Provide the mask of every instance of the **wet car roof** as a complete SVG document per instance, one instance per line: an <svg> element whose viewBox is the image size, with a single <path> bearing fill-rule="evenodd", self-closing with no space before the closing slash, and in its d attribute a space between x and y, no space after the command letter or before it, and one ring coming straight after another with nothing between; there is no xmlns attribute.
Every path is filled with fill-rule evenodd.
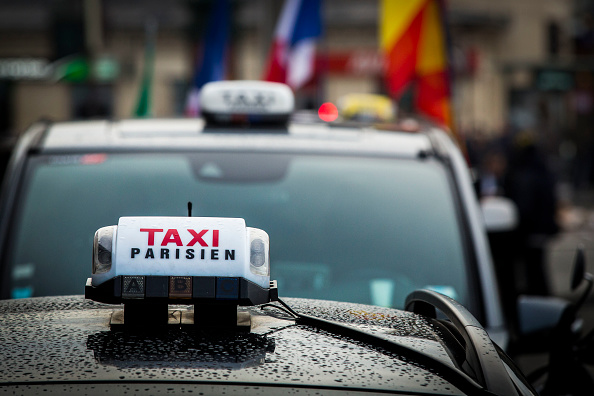
<svg viewBox="0 0 594 396"><path fill-rule="evenodd" d="M100 150L112 151L123 150L180 149L211 149L269 151L288 151L295 152L304 150L308 152L367 153L415 157L422 151L431 150L431 144L428 137L424 134L379 131L372 128L360 128L336 127L325 124L292 124L286 129L253 129L230 128L205 129L203 121L199 119L158 119L142 120L132 119L117 121L93 121L58 123L52 124L47 131L41 143L40 149L45 152Z"/></svg>
<svg viewBox="0 0 594 396"><path fill-rule="evenodd" d="M119 389L147 383L156 392L163 383L176 383L189 387L223 383L227 386L273 386L282 388L372 390L410 392L416 394L464 394L427 368L394 353L369 346L361 342L295 323L281 311L271 308L250 308L253 318L252 333L210 334L180 330L163 333L132 333L109 331L109 319L115 307L84 300L83 296L69 296L0 301L0 317L3 324L0 331L3 347L0 353L0 385L14 384L34 393L45 386L55 385L62 390L80 390L91 384L118 384ZM297 311L348 324L408 346L447 362L449 358L434 329L425 318L408 312L356 304L296 299L286 299Z"/></svg>

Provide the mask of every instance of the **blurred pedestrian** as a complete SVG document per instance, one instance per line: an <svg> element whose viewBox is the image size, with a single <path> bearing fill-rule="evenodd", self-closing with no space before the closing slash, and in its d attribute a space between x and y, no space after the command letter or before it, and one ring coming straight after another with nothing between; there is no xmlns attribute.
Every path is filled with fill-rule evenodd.
<svg viewBox="0 0 594 396"><path fill-rule="evenodd" d="M504 231L490 231L488 235L503 308L508 323L515 324L517 315L517 310L518 282L516 274L516 250L511 248L515 242L515 235L513 231L506 230ZM494 196L505 196L506 181L508 170L508 164L507 153L499 141L491 141L482 153L479 171L480 176L477 188L480 199L484 200Z"/></svg>
<svg viewBox="0 0 594 396"><path fill-rule="evenodd" d="M480 197L495 196L503 196L504 194L505 175L507 170L507 160L505 157L504 153L497 149L490 150L485 153L480 170L480 184L479 189Z"/></svg>
<svg viewBox="0 0 594 396"><path fill-rule="evenodd" d="M518 279L518 294L545 295L550 294L546 268L545 255L546 242L560 230L556 221L557 200L555 190L555 179L537 145L534 133L530 132L520 132L514 140L514 145L505 182L505 194L514 201L517 206L519 215L519 225L515 233L513 249L515 253Z"/></svg>

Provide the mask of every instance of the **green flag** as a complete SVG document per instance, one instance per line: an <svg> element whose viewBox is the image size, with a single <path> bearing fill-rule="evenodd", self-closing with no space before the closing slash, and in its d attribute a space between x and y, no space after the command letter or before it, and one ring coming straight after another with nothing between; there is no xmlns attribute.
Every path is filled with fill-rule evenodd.
<svg viewBox="0 0 594 396"><path fill-rule="evenodd" d="M155 45L157 28L156 20L152 19L146 22L145 27L145 52L142 78L136 108L133 115L137 117L149 117L152 115L151 106L151 94L152 82L154 71Z"/></svg>

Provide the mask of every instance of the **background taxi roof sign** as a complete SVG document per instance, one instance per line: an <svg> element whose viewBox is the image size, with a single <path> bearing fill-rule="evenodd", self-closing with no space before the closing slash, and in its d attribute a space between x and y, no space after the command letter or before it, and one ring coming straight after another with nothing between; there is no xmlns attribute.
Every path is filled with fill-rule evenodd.
<svg viewBox="0 0 594 396"><path fill-rule="evenodd" d="M292 91L287 85L279 83L259 81L220 81L205 84L201 90L200 97L200 103L202 114L207 121L207 125L252 124L286 124L294 109L294 96Z"/></svg>
<svg viewBox="0 0 594 396"><path fill-rule="evenodd" d="M377 122L392 121L396 116L396 106L390 98L384 95L356 93L345 95L339 98L338 105L341 115L344 119Z"/></svg>

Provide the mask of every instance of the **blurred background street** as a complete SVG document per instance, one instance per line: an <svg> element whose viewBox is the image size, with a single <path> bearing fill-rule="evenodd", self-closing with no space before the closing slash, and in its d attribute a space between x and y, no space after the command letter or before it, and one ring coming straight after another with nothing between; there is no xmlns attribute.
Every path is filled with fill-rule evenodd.
<svg viewBox="0 0 594 396"><path fill-rule="evenodd" d="M393 100L397 120L412 116L428 118L448 128L466 152L471 166L485 183L476 188L480 196L507 195L521 207L544 206L536 215L538 223L525 227L526 239L542 235L548 289L542 293L570 297L569 280L576 246L584 245L590 271L594 272L594 5L591 0L461 0L426 2L438 8L425 7L438 24L425 31L403 17L407 2L340 0L317 1L319 23L303 34L317 45L310 72L294 76L296 107L301 113L314 112L327 102L340 104L341 98L350 93L382 94ZM196 117L193 97L205 81L227 79L275 80L273 63L281 30L283 2L275 0L234 1L182 0L0 0L0 170L5 166L17 137L30 125L39 120L80 120L98 118L159 117ZM426 47L409 79L388 73L390 56L407 52L395 38L441 37L448 51L439 54L439 47ZM519 191L526 171L535 171L548 183L527 202ZM586 312L586 327L594 327L594 308ZM536 162L529 164L521 152L529 146ZM439 100L437 105L416 91L428 92Z"/></svg>

